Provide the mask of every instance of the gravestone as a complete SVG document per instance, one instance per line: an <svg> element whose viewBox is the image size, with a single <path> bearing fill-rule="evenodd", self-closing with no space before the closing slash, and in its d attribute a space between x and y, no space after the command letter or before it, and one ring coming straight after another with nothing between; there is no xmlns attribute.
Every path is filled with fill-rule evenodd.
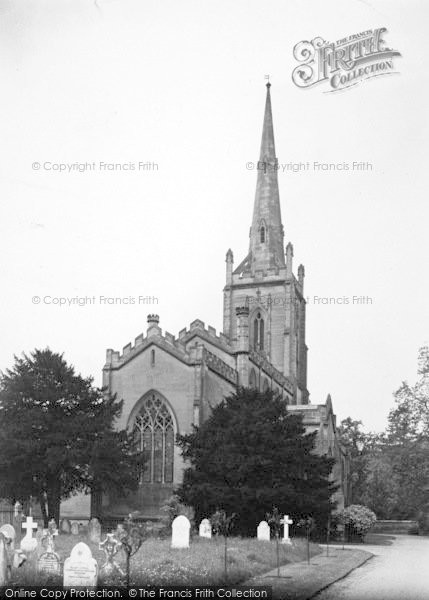
<svg viewBox="0 0 429 600"><path fill-rule="evenodd" d="M90 549L84 542L80 542L73 547L70 556L64 561L64 566L63 587L84 587L91 588L96 587L98 571L97 561L93 557Z"/></svg>
<svg viewBox="0 0 429 600"><path fill-rule="evenodd" d="M71 525L71 534L74 535L79 535L79 524L77 522L73 522Z"/></svg>
<svg viewBox="0 0 429 600"><path fill-rule="evenodd" d="M7 544L5 536L2 534L0 534L0 586L6 586L8 581L9 575L8 563L9 564L7 549Z"/></svg>
<svg viewBox="0 0 429 600"><path fill-rule="evenodd" d="M56 552L49 550L43 553L42 553L38 560L38 564L37 565L38 571L50 575L60 575L61 571L61 565L59 556Z"/></svg>
<svg viewBox="0 0 429 600"><path fill-rule="evenodd" d="M12 522L16 532L15 544L17 547L20 543L22 535L21 536L22 530L22 522L23 518L22 511L22 507L21 503L17 501L14 506L14 512Z"/></svg>
<svg viewBox="0 0 429 600"><path fill-rule="evenodd" d="M60 525L60 532L64 534L70 534L71 532L71 524L69 519L65 518L61 520Z"/></svg>
<svg viewBox="0 0 429 600"><path fill-rule="evenodd" d="M263 520L259 524L257 528L257 539L261 541L270 541L270 528L267 522Z"/></svg>
<svg viewBox="0 0 429 600"><path fill-rule="evenodd" d="M6 539L6 544L12 549L10 550L14 550L16 534L15 528L11 525L9 524L5 524L0 527L0 533L2 533Z"/></svg>
<svg viewBox="0 0 429 600"><path fill-rule="evenodd" d="M289 537L289 525L293 524L293 520L289 519L289 515L285 515L281 522L283 524L284 528L284 533L282 541L283 544L290 544L292 543Z"/></svg>
<svg viewBox="0 0 429 600"><path fill-rule="evenodd" d="M114 533L108 533L105 540L99 543L99 549L102 549L105 553L106 561L102 566L100 570L100 576L106 579L110 577L116 573L116 572L123 576L125 574L119 565L114 559L114 557L119 551L122 547L122 543L116 538Z"/></svg>
<svg viewBox="0 0 429 600"><path fill-rule="evenodd" d="M209 519L206 518L201 521L199 528L199 535L200 537L211 538L212 536L212 527Z"/></svg>
<svg viewBox="0 0 429 600"><path fill-rule="evenodd" d="M91 518L88 524L88 537L90 541L96 544L99 544L101 540L101 525L98 519L96 518Z"/></svg>
<svg viewBox="0 0 429 600"><path fill-rule="evenodd" d="M37 522L35 522L31 516L27 516L26 521L22 524L22 528L26 530L26 535L22 538L20 546L23 551L28 553L32 552L36 549L38 544L37 539L32 537L32 530L35 529L37 530L38 526Z"/></svg>
<svg viewBox="0 0 429 600"><path fill-rule="evenodd" d="M179 515L173 520L172 525L172 535L171 548L189 548L190 526L190 522L187 517L183 515Z"/></svg>

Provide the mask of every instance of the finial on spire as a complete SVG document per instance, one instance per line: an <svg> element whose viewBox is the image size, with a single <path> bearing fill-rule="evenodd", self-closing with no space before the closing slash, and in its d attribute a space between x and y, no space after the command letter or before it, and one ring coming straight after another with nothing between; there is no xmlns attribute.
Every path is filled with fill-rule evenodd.
<svg viewBox="0 0 429 600"><path fill-rule="evenodd" d="M271 86L270 79L270 75L265 75L265 79L267 80L266 87L269 89Z"/></svg>

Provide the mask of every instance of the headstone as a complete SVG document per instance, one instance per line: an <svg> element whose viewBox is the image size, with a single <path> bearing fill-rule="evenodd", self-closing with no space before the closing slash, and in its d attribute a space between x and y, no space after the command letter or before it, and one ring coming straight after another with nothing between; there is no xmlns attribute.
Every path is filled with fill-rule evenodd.
<svg viewBox="0 0 429 600"><path fill-rule="evenodd" d="M77 522L73 522L71 525L71 534L74 535L79 535L79 524Z"/></svg>
<svg viewBox="0 0 429 600"><path fill-rule="evenodd" d="M59 556L56 552L48 550L40 555L38 562L38 571L46 574L53 575L60 575L61 571L61 565Z"/></svg>
<svg viewBox="0 0 429 600"><path fill-rule="evenodd" d="M6 586L8 581L8 577L9 573L8 566L9 561L8 560L7 545L5 536L2 534L0 534L0 586Z"/></svg>
<svg viewBox="0 0 429 600"><path fill-rule="evenodd" d="M122 547L122 543L116 538L114 533L108 533L105 540L99 543L99 548L105 552L106 560L102 566L100 570L100 575L104 578L109 578L117 572L121 575L125 574L119 565L114 559L114 557Z"/></svg>
<svg viewBox="0 0 429 600"><path fill-rule="evenodd" d="M199 535L200 537L211 538L212 536L212 527L209 519L206 518L201 521L199 528Z"/></svg>
<svg viewBox="0 0 429 600"><path fill-rule="evenodd" d="M81 535L85 535L87 531L85 526L81 523L79 523L78 526L78 534Z"/></svg>
<svg viewBox="0 0 429 600"><path fill-rule="evenodd" d="M60 525L60 532L66 534L70 534L71 532L71 524L69 519L65 518L61 520Z"/></svg>
<svg viewBox="0 0 429 600"><path fill-rule="evenodd" d="M12 523L14 527L16 532L15 545L19 545L21 540L22 535L22 522L23 518L22 513L22 505L17 501L14 506L14 511Z"/></svg>
<svg viewBox="0 0 429 600"><path fill-rule="evenodd" d="M101 540L101 525L98 519L96 518L91 518L88 524L88 537L90 541L96 544L99 544Z"/></svg>
<svg viewBox="0 0 429 600"><path fill-rule="evenodd" d="M293 520L289 519L289 515L285 515L281 522L283 524L284 528L284 533L282 541L282 543L286 544L290 544L292 543L289 537L289 525L293 524Z"/></svg>
<svg viewBox="0 0 429 600"><path fill-rule="evenodd" d="M15 528L12 525L8 524L4 524L4 525L0 527L0 533L1 533L5 536L7 545L9 545L12 550L14 549L16 534Z"/></svg>
<svg viewBox="0 0 429 600"><path fill-rule="evenodd" d="M84 542L80 542L72 548L71 555L64 561L64 568L63 587L78 587L80 586L90 588L96 587L98 571L97 561L93 557L90 549Z"/></svg>
<svg viewBox="0 0 429 600"><path fill-rule="evenodd" d="M189 548L190 526L190 522L187 517L183 515L179 515L173 520L172 527L172 535L171 548Z"/></svg>
<svg viewBox="0 0 429 600"><path fill-rule="evenodd" d="M257 528L257 539L263 541L270 541L270 528L267 522L263 520L259 524Z"/></svg>
<svg viewBox="0 0 429 600"><path fill-rule="evenodd" d="M22 538L20 546L23 551L29 553L34 551L37 547L37 539L32 537L32 530L35 529L37 530L38 526L37 522L35 522L31 516L27 516L26 521L22 524L22 528L26 530L26 535Z"/></svg>

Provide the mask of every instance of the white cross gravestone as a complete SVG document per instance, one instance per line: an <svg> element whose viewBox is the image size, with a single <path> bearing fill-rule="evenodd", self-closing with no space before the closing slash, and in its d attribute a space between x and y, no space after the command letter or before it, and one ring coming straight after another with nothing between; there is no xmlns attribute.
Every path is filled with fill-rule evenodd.
<svg viewBox="0 0 429 600"><path fill-rule="evenodd" d="M171 548L189 548L190 526L190 522L187 517L183 515L179 515L173 520L172 527L172 535Z"/></svg>
<svg viewBox="0 0 429 600"><path fill-rule="evenodd" d="M209 519L206 518L201 521L199 528L199 535L200 537L211 538L212 536L212 527Z"/></svg>
<svg viewBox="0 0 429 600"><path fill-rule="evenodd" d="M263 541L270 541L270 528L267 522L263 520L259 524L257 528L257 539Z"/></svg>
<svg viewBox="0 0 429 600"><path fill-rule="evenodd" d="M70 556L64 561L64 566L63 587L78 587L93 588L97 586L98 567L97 562L92 556L90 548L84 542L80 542L73 547Z"/></svg>
<svg viewBox="0 0 429 600"><path fill-rule="evenodd" d="M31 516L28 516L25 523L22 523L22 528L26 530L26 535L22 538L20 546L24 552L33 552L37 547L37 539L32 537L32 531L33 529L37 530L38 526L37 522L35 522Z"/></svg>
<svg viewBox="0 0 429 600"><path fill-rule="evenodd" d="M284 528L284 532L283 536L282 543L287 544L292 544L291 540L289 536L289 525L293 524L293 520L289 519L289 515L285 515L283 519L281 520L281 524L283 524Z"/></svg>

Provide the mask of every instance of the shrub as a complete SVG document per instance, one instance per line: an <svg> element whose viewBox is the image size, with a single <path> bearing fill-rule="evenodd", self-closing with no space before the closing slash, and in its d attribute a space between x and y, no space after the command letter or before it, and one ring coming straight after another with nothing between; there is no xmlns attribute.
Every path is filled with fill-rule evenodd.
<svg viewBox="0 0 429 600"><path fill-rule="evenodd" d="M177 516L182 515L186 516L189 520L191 524L191 528L194 529L195 525L195 518L194 509L187 505L182 503L177 495L174 494L168 498L161 508L163 515L162 521L164 528L170 530L173 521Z"/></svg>
<svg viewBox="0 0 429 600"><path fill-rule="evenodd" d="M359 505L351 505L343 510L341 514L341 520L344 525L349 540L356 538L360 539L362 542L365 535L377 520L375 513L365 506Z"/></svg>

